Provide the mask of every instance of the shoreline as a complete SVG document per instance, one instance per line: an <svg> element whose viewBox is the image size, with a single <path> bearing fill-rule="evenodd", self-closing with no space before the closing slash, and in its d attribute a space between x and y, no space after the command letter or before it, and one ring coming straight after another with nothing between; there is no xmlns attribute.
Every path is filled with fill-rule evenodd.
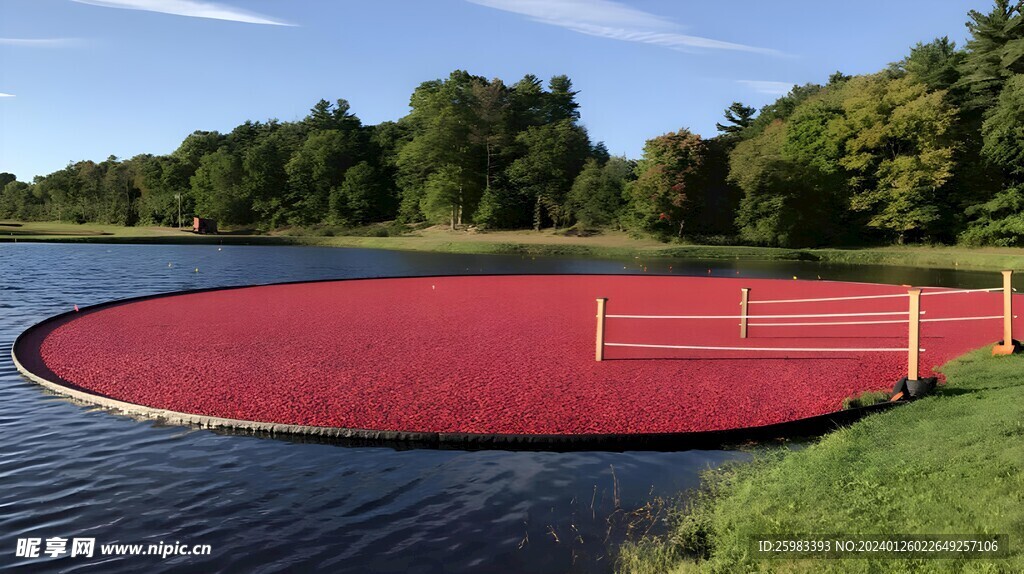
<svg viewBox="0 0 1024 574"><path fill-rule="evenodd" d="M906 266L957 270L995 270L1024 268L1024 248L973 248L953 246L893 246L850 248L787 248L663 243L653 239L637 239L620 232L610 232L588 237L574 237L557 234L550 230L535 231L454 232L432 228L398 236L243 234L196 235L171 228L140 227L88 224L82 225L48 222L0 223L0 242L134 244L293 246L341 247L423 252L470 254L497 254L614 259L632 258L764 261L798 261L861 265Z"/></svg>

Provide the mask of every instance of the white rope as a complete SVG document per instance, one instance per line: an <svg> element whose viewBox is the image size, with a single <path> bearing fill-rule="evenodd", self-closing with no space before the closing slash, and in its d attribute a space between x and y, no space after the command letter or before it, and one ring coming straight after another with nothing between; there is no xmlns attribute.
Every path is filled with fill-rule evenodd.
<svg viewBox="0 0 1024 574"><path fill-rule="evenodd" d="M794 303L857 300L908 297L907 293L901 294L876 295L868 296L853 296L822 298L778 300L765 300L749 301L748 305L761 304ZM948 291L941 291L923 292L921 296L934 295L944 295L981 292L1003 291L1002 287L997 288L979 289Z"/></svg>
<svg viewBox="0 0 1024 574"><path fill-rule="evenodd" d="M907 297L909 294L891 294L887 295L861 296L832 297L828 298L797 299L779 300L764 300L748 301L748 305L761 304L792 303L818 302L821 301L842 301L849 300L872 299Z"/></svg>
<svg viewBox="0 0 1024 574"><path fill-rule="evenodd" d="M1003 291L1003 287L996 287L998 288L978 289L963 290L947 291L941 291L923 292L921 296L942 295L958 294L967 293L988 292ZM1016 288L1011 290L1016 291Z"/></svg>
<svg viewBox="0 0 1024 574"><path fill-rule="evenodd" d="M999 316L975 317L947 318L926 319L922 319L921 322L931 322L952 321L975 320L1004 319L1004 315L997 315ZM1013 318L1017 318L1019 316L1014 315Z"/></svg>
<svg viewBox="0 0 1024 574"><path fill-rule="evenodd" d="M633 315L605 315L606 318L649 319L721 319L766 318L816 318L839 317L907 315L907 311L899 311L895 312L850 313L824 314L773 315L742 316L744 315L726 316L679 316L675 315L671 316ZM923 316L925 311L920 311Z"/></svg>
<svg viewBox="0 0 1024 574"><path fill-rule="evenodd" d="M811 322L789 323L748 323L748 327L775 327L798 326L841 325L864 325L887 324L892 324L909 323L908 319L900 320L868 321L852 321L830 322Z"/></svg>
<svg viewBox="0 0 1024 574"><path fill-rule="evenodd" d="M624 347L659 348L668 349L709 350L744 351L766 351L789 352L907 352L908 348L792 348L764 347L724 347L702 346L666 345L644 344L614 343L604 343L605 346ZM919 349L919 352L925 352L925 349Z"/></svg>
<svg viewBox="0 0 1024 574"><path fill-rule="evenodd" d="M796 326L838 325L863 325L908 323L910 319L903 319L901 320L867 321L826 322L779 323L748 323L748 327L760 326L764 327L771 326L775 327ZM921 319L920 322L966 321L971 320L986 320L1003 319L1002 315L996 316L974 317L943 318L931 319Z"/></svg>

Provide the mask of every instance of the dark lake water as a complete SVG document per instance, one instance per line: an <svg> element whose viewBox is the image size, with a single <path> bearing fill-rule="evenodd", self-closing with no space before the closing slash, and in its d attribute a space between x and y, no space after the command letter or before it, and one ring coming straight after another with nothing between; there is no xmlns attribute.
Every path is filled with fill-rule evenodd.
<svg viewBox="0 0 1024 574"><path fill-rule="evenodd" d="M855 267L793 262L782 263L610 260L428 254L351 249L286 247L59 245L0 243L0 550L0 570L72 572L609 572L625 529L624 511L642 506L654 495L670 496L698 485L700 471L750 454L739 451L627 452L536 452L412 450L305 443L220 433L135 420L71 403L22 378L10 360L9 349L18 333L42 319L73 308L131 296L195 288L314 279L407 275L485 273L632 273L641 272L728 276L814 278L938 286L991 287L1000 285L999 274L884 267ZM94 557L16 558L17 539L45 538L95 538ZM102 544L162 544L211 545L208 557L98 556Z"/></svg>

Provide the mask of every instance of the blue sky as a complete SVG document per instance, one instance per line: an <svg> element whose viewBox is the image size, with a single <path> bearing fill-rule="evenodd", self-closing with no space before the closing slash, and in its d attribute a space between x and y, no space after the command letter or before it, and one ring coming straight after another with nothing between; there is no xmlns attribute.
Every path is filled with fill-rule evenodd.
<svg viewBox="0 0 1024 574"><path fill-rule="evenodd" d="M604 141L613 153L639 158L645 139L684 127L712 137L723 109L735 100L759 107L774 100L791 83L824 82L831 72L871 73L904 56L912 44L947 34L961 46L967 32L964 26L968 9L990 10L990 0L864 0L857 2L735 0L731 2L655 0L251 0L0 0L0 168L24 180L62 168L70 161L171 153L186 135L197 129L227 131L246 120L300 120L318 99L345 98L365 124L397 119L407 113L409 95L421 81L447 76L454 68L512 83L529 72L543 78L567 73L579 91L582 119L594 141Z"/></svg>

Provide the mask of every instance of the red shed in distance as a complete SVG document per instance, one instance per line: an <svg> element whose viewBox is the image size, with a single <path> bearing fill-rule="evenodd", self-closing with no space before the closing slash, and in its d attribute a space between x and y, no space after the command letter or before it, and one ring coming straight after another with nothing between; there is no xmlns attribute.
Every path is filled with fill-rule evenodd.
<svg viewBox="0 0 1024 574"><path fill-rule="evenodd" d="M194 217L193 224L193 232L203 234L217 234L217 225L216 220L197 217Z"/></svg>

